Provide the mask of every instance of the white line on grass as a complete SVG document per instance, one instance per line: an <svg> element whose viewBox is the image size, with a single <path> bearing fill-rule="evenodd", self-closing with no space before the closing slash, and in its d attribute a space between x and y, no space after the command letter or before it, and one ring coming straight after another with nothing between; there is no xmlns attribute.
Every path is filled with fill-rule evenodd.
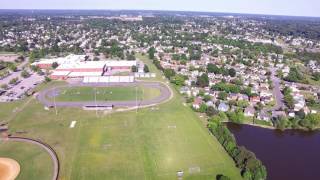
<svg viewBox="0 0 320 180"><path fill-rule="evenodd" d="M70 128L74 128L76 124L76 121L72 121L70 125Z"/></svg>

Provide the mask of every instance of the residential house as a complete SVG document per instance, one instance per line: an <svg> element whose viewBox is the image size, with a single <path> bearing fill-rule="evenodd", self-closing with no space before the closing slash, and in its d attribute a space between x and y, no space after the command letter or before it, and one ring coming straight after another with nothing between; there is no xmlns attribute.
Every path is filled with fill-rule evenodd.
<svg viewBox="0 0 320 180"><path fill-rule="evenodd" d="M266 121L270 121L271 117L270 119L270 115L265 111L263 110L259 112L257 116L258 121L259 120Z"/></svg>
<svg viewBox="0 0 320 180"><path fill-rule="evenodd" d="M221 102L218 107L218 110L223 112L227 112L229 109L229 104L228 106L225 102Z"/></svg>
<svg viewBox="0 0 320 180"><path fill-rule="evenodd" d="M201 105L203 102L201 98L197 97L198 98L195 98L193 103L192 106L194 109L199 109Z"/></svg>
<svg viewBox="0 0 320 180"><path fill-rule="evenodd" d="M254 107L250 106L246 107L244 111L244 115L247 117L254 117L255 113L255 111Z"/></svg>

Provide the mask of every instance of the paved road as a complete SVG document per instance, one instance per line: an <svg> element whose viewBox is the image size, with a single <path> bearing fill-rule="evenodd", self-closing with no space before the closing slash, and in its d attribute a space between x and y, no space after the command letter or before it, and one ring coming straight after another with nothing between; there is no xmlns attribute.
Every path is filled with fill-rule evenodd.
<svg viewBox="0 0 320 180"><path fill-rule="evenodd" d="M72 84L61 86L56 87L42 91L39 93L37 99L45 105L49 107L51 106L66 107L72 107L95 106L110 106L112 105L116 107L127 107L146 106L160 103L170 99L172 93L168 86L162 83L156 82L136 82L134 83L119 83L97 84L82 84L84 83L76 84ZM121 86L125 87L132 86L138 86L136 85L141 85L143 86L152 88L156 88L160 90L161 95L155 98L149 100L127 101L100 101L94 102L96 101L74 102L54 102L51 100L47 99L47 97L52 97L56 95L59 93L59 89L65 87L72 87L87 86L94 87Z"/></svg>
<svg viewBox="0 0 320 180"><path fill-rule="evenodd" d="M53 175L52 180L58 180L59 172L59 161L56 152L48 145L39 141L28 138L16 137L9 137L8 141L17 142L23 142L32 144L36 145L40 147L49 153L50 156L52 160L53 164Z"/></svg>
<svg viewBox="0 0 320 180"><path fill-rule="evenodd" d="M276 69L274 68L270 68L271 74L272 72L271 77L271 79L273 83L273 95L275 99L276 103L272 108L267 109L267 110L272 111L277 110L281 108L283 108L285 107L283 97L283 95L280 89L280 84L281 80L277 77L276 76Z"/></svg>

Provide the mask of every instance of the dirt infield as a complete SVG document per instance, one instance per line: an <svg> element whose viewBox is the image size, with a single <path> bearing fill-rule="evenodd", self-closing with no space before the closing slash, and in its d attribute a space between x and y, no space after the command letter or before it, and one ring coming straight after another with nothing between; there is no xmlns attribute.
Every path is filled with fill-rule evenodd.
<svg viewBox="0 0 320 180"><path fill-rule="evenodd" d="M8 158L0 158L0 180L14 180L19 174L20 170L20 166L18 162L12 159Z"/></svg>

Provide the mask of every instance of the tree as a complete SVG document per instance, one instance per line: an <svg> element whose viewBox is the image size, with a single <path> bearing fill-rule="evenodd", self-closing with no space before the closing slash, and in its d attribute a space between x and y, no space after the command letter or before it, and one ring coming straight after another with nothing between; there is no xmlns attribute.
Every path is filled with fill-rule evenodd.
<svg viewBox="0 0 320 180"><path fill-rule="evenodd" d="M18 77L16 78L14 78L9 81L9 84L16 84L18 81L19 80Z"/></svg>
<svg viewBox="0 0 320 180"><path fill-rule="evenodd" d="M149 69L150 68L146 65L144 65L144 72L146 73L150 72Z"/></svg>
<svg viewBox="0 0 320 180"><path fill-rule="evenodd" d="M218 112L214 107L210 106L209 106L206 111L207 116L209 116L210 117L218 114Z"/></svg>
<svg viewBox="0 0 320 180"><path fill-rule="evenodd" d="M37 72L41 69L37 66L31 65L30 68L33 72Z"/></svg>
<svg viewBox="0 0 320 180"><path fill-rule="evenodd" d="M202 75L197 77L197 80L196 85L200 87L205 87L209 86L209 79L207 74L202 74Z"/></svg>
<svg viewBox="0 0 320 180"><path fill-rule="evenodd" d="M221 74L222 73L220 68L214 64L210 63L207 65L207 71L210 73Z"/></svg>
<svg viewBox="0 0 320 180"><path fill-rule="evenodd" d="M276 128L282 130L284 130L287 126L289 122L287 118L282 116L278 118L274 121L275 125Z"/></svg>
<svg viewBox="0 0 320 180"><path fill-rule="evenodd" d="M308 114L304 119L300 121L300 125L307 128L311 130L319 126L320 122L320 113L316 113L318 114Z"/></svg>
<svg viewBox="0 0 320 180"><path fill-rule="evenodd" d="M220 174L216 176L216 180L232 180L228 177Z"/></svg>
<svg viewBox="0 0 320 180"><path fill-rule="evenodd" d="M137 66L132 66L131 69L132 72L138 72L138 70Z"/></svg>
<svg viewBox="0 0 320 180"><path fill-rule="evenodd" d="M53 62L52 64L52 68L55 69L60 65L56 62Z"/></svg>
<svg viewBox="0 0 320 180"><path fill-rule="evenodd" d="M236 72L234 68L232 68L228 70L228 74L232 77L235 77L236 76Z"/></svg>
<svg viewBox="0 0 320 180"><path fill-rule="evenodd" d="M31 51L29 55L29 62L32 63L35 61L36 56L34 52L35 51Z"/></svg>
<svg viewBox="0 0 320 180"><path fill-rule="evenodd" d="M24 69L21 73L21 75L23 78L27 78L30 77L30 73L25 70Z"/></svg>
<svg viewBox="0 0 320 180"><path fill-rule="evenodd" d="M185 77L183 75L177 74L175 76L171 78L171 83L172 83L178 86L183 86L185 81Z"/></svg>
<svg viewBox="0 0 320 180"><path fill-rule="evenodd" d="M0 87L5 90L8 89L8 85L6 84L2 84Z"/></svg>
<svg viewBox="0 0 320 180"><path fill-rule="evenodd" d="M199 112L204 113L205 113L207 109L207 105L204 103L203 103L200 105Z"/></svg>
<svg viewBox="0 0 320 180"><path fill-rule="evenodd" d="M10 63L8 67L11 71L16 72L17 71L17 67L14 63Z"/></svg>
<svg viewBox="0 0 320 180"><path fill-rule="evenodd" d="M148 51L149 59L154 59L155 57L155 53L156 51L154 47L151 47L151 49L150 47Z"/></svg>
<svg viewBox="0 0 320 180"><path fill-rule="evenodd" d="M51 80L52 79L47 76L45 76L45 82L50 82Z"/></svg>
<svg viewBox="0 0 320 180"><path fill-rule="evenodd" d="M228 95L227 93L222 91L222 92L219 93L218 98L218 99L222 100L226 100Z"/></svg>
<svg viewBox="0 0 320 180"><path fill-rule="evenodd" d="M173 69L165 69L164 72L165 77L169 79L174 76L175 76L176 73L175 72Z"/></svg>

